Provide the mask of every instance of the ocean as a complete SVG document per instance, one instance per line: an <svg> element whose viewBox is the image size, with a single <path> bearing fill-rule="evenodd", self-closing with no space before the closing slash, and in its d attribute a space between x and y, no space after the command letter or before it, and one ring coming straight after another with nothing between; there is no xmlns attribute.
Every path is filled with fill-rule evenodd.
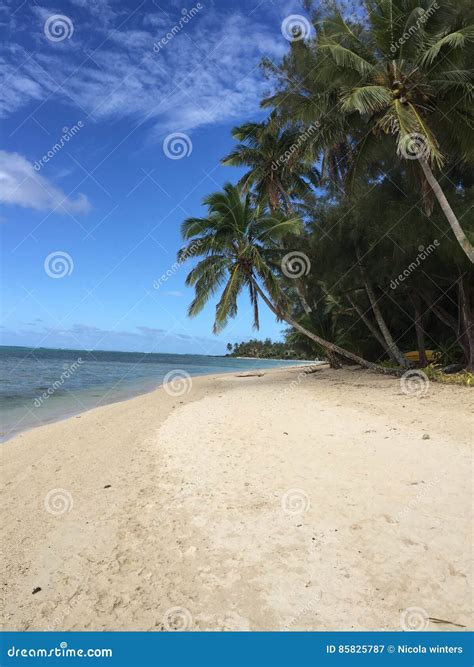
<svg viewBox="0 0 474 667"><path fill-rule="evenodd" d="M88 351L0 346L0 440L5 440L24 430L80 413L98 406L122 400L151 391L163 383L165 377L175 392L185 391L189 382L188 376L192 376L278 367L307 363L295 361L267 359L242 359L220 356L98 351Z"/></svg>

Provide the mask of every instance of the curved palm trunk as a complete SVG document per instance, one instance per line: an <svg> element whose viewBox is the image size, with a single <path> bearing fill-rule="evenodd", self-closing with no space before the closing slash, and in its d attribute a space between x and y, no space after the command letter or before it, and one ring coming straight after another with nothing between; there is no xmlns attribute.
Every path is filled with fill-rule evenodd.
<svg viewBox="0 0 474 667"><path fill-rule="evenodd" d="M342 348L335 344L325 340L302 326L286 313L282 312L266 295L254 279L252 279L255 290L270 309L279 319L282 319L295 329L309 338L333 355L339 355L365 368L392 375L400 375L400 372L395 369L390 369L382 367Z"/></svg>
<svg viewBox="0 0 474 667"><path fill-rule="evenodd" d="M376 320L383 337L391 354L398 364L404 368L411 366L398 347L390 332L380 309L376 296L370 283L367 281L365 284L366 291Z"/></svg>
<svg viewBox="0 0 474 667"><path fill-rule="evenodd" d="M349 297L347 297L352 307L356 312L360 319L367 327L371 333L373 337L377 340L379 344L385 351L389 357L393 362L398 363L390 348L382 336L360 307Z"/></svg>
<svg viewBox="0 0 474 667"><path fill-rule="evenodd" d="M433 173L427 161L421 158L420 161L424 174L446 217L461 247L471 262L474 263L474 249L463 230L444 193L439 183Z"/></svg>
<svg viewBox="0 0 474 667"><path fill-rule="evenodd" d="M410 364L398 347L389 330L381 311L380 307L366 270L360 260L359 253L357 250L357 258L359 263L359 267L364 281L365 287L377 324L386 343L391 355L402 368L409 368Z"/></svg>

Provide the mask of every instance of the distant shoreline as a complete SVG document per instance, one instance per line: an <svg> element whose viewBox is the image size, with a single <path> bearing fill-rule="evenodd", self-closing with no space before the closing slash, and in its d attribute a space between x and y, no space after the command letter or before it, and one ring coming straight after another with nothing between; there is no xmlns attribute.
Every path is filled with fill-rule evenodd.
<svg viewBox="0 0 474 667"><path fill-rule="evenodd" d="M323 364L328 363L323 360L318 360L296 359L285 358L265 357L255 357L243 356L225 355L230 358L249 360L258 360L281 361L286 361L291 363L306 364Z"/></svg>

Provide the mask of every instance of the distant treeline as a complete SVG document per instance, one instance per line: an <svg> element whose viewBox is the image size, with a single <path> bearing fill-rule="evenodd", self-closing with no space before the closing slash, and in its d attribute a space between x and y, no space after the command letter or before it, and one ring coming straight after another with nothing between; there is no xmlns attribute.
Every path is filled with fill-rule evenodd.
<svg viewBox="0 0 474 667"><path fill-rule="evenodd" d="M273 342L269 337L263 340L252 339L248 341L234 344L228 343L227 348L229 356L263 358L280 358L303 359L307 357L302 353L282 342Z"/></svg>

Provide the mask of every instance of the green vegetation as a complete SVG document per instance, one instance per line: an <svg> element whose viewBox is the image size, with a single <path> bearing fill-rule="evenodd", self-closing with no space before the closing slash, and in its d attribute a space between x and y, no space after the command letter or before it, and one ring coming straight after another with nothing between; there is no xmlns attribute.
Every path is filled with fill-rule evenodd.
<svg viewBox="0 0 474 667"><path fill-rule="evenodd" d="M238 145L222 162L242 170L236 186L229 184L206 199L207 215L183 222L183 236L187 244L178 254L181 262L195 255L200 259L186 280L196 291L189 313L194 316L218 293L214 331L219 332L236 313L238 296L247 290L253 308L254 326L258 329L260 300L288 325L284 345L305 358L326 357L334 368L346 361L390 373L401 373L414 364L427 368L431 349L442 363L462 363L468 378L474 369L474 212L474 115L473 111L474 7L468 0L369 0L351 17L336 1L314 9L307 3L315 34L302 40L296 33L282 62L262 64L275 90L261 105L270 111L266 122L245 124L232 131ZM435 380L442 371L430 366L428 371Z"/></svg>
<svg viewBox="0 0 474 667"><path fill-rule="evenodd" d="M286 359L307 359L304 355L285 343L281 342L272 342L269 337L262 341L255 339L239 343L229 344L227 346L229 356L240 357L263 358Z"/></svg>

